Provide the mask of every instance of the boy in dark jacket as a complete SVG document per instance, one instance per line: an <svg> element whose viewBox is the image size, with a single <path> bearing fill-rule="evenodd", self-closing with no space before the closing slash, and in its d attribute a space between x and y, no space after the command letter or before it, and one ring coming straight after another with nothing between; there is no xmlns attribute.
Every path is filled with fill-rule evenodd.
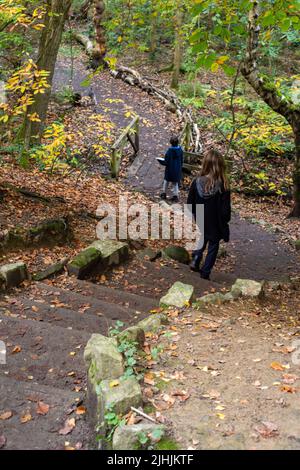
<svg viewBox="0 0 300 470"><path fill-rule="evenodd" d="M190 268L195 271L200 271L200 276L204 279L209 279L211 271L216 261L219 248L220 240L229 241L229 223L231 216L231 197L225 171L226 167L223 156L215 150L211 150L204 159L200 176L193 181L189 193L187 203L191 205L194 217L196 217L196 208L198 203L204 205L204 243L200 250L196 250L193 254L193 259ZM204 264L200 270L200 266L204 251L208 245L208 252Z"/></svg>
<svg viewBox="0 0 300 470"><path fill-rule="evenodd" d="M179 142L178 137L171 137L170 142L171 146L166 153L164 163L165 167L166 165L163 187L163 191L161 194L161 199L166 199L169 183L172 183L173 187L173 196L171 200L174 202L179 202L179 184L182 178L183 152L182 148L179 146Z"/></svg>

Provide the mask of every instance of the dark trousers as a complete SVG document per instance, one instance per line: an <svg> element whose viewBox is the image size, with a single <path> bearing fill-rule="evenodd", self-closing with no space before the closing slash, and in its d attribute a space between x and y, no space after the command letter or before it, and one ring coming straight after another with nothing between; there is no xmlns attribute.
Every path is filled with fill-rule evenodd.
<svg viewBox="0 0 300 470"><path fill-rule="evenodd" d="M207 256L206 254L206 256L204 264L200 270L200 272L206 276L209 276L213 267L214 267L217 258L219 247L220 242L219 240L215 241L213 241L205 239L204 243L202 248L193 252L193 257L197 259L197 263L199 266L201 262L203 257L203 254L208 244Z"/></svg>

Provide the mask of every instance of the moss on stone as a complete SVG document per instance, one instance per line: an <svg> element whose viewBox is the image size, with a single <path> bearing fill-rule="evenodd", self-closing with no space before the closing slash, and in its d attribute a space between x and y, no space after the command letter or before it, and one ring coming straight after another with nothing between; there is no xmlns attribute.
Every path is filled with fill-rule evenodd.
<svg viewBox="0 0 300 470"><path fill-rule="evenodd" d="M179 450L179 447L177 443L173 440L169 438L163 438L156 444L155 449L156 450Z"/></svg>
<svg viewBox="0 0 300 470"><path fill-rule="evenodd" d="M71 261L70 265L75 267L82 268L92 261L96 259L100 259L101 255L97 249L91 247L81 252Z"/></svg>

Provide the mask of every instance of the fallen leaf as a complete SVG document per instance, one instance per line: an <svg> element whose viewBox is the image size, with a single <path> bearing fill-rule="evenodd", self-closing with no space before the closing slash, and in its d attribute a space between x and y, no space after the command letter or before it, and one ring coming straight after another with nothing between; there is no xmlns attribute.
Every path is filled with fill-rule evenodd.
<svg viewBox="0 0 300 470"><path fill-rule="evenodd" d="M13 348L12 353L12 354L16 354L20 352L21 352L21 346L17 345Z"/></svg>
<svg viewBox="0 0 300 470"><path fill-rule="evenodd" d="M23 425L24 424L32 420L32 417L30 413L28 411L27 413L22 416L21 416L20 421Z"/></svg>
<svg viewBox="0 0 300 470"><path fill-rule="evenodd" d="M10 418L11 418L13 413L10 411L7 411L3 412L0 416L0 420L6 420Z"/></svg>
<svg viewBox="0 0 300 470"><path fill-rule="evenodd" d="M78 415L82 415L86 413L86 407L82 405L80 407L79 405L76 409L76 414Z"/></svg>
<svg viewBox="0 0 300 470"><path fill-rule="evenodd" d="M127 425L131 425L135 424L136 420L136 414L134 412L130 412L128 416L127 423Z"/></svg>
<svg viewBox="0 0 300 470"><path fill-rule="evenodd" d="M112 388L119 386L120 383L119 380L114 380L109 383L109 387Z"/></svg>
<svg viewBox="0 0 300 470"><path fill-rule="evenodd" d="M284 385L281 387L281 391L288 393L292 393L293 394L297 392L297 389L296 388L289 385Z"/></svg>
<svg viewBox="0 0 300 470"><path fill-rule="evenodd" d="M155 385L154 377L152 373L146 373L144 377L144 383L148 385L153 385L151 386Z"/></svg>
<svg viewBox="0 0 300 470"><path fill-rule="evenodd" d="M270 367L275 370L280 371L284 371L285 369L285 367L281 364L277 362L272 362Z"/></svg>
<svg viewBox="0 0 300 470"><path fill-rule="evenodd" d="M285 354L289 354L295 351L296 349L295 347L289 346L282 346L284 347L274 348L272 350L273 352L277 352Z"/></svg>
<svg viewBox="0 0 300 470"><path fill-rule="evenodd" d="M254 429L264 438L269 438L277 436L279 434L277 425L271 422L269 422L265 421L267 422L262 422L261 425L255 427Z"/></svg>
<svg viewBox="0 0 300 470"><path fill-rule="evenodd" d="M294 384L299 378L300 377L294 374L283 374L283 382L286 384Z"/></svg>
<svg viewBox="0 0 300 470"><path fill-rule="evenodd" d="M39 401L37 405L37 411L36 409L37 414L42 415L47 415L48 411L49 413L50 406L47 404L41 401Z"/></svg>
<svg viewBox="0 0 300 470"><path fill-rule="evenodd" d="M75 420L75 418L71 418L66 420L63 428L59 430L59 434L62 435L66 435L72 432L76 425Z"/></svg>
<svg viewBox="0 0 300 470"><path fill-rule="evenodd" d="M216 399L220 397L221 394L219 394L221 393L215 390L212 390L207 393L209 393L209 397L212 399Z"/></svg>

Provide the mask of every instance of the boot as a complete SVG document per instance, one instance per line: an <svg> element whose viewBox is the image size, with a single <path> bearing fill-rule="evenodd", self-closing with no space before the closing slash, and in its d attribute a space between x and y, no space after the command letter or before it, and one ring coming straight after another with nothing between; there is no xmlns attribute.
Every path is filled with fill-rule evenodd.
<svg viewBox="0 0 300 470"><path fill-rule="evenodd" d="M201 257L198 255L194 255L190 264L190 269L195 272L199 272L200 267Z"/></svg>
<svg viewBox="0 0 300 470"><path fill-rule="evenodd" d="M200 271L200 278L206 280L210 281L208 280L210 280L210 275L204 273Z"/></svg>
<svg viewBox="0 0 300 470"><path fill-rule="evenodd" d="M163 200L166 200L167 196L165 192L164 192L160 194L160 198Z"/></svg>
<svg viewBox="0 0 300 470"><path fill-rule="evenodd" d="M174 195L171 199L172 202L177 203L179 202L179 200L178 196L176 196Z"/></svg>

